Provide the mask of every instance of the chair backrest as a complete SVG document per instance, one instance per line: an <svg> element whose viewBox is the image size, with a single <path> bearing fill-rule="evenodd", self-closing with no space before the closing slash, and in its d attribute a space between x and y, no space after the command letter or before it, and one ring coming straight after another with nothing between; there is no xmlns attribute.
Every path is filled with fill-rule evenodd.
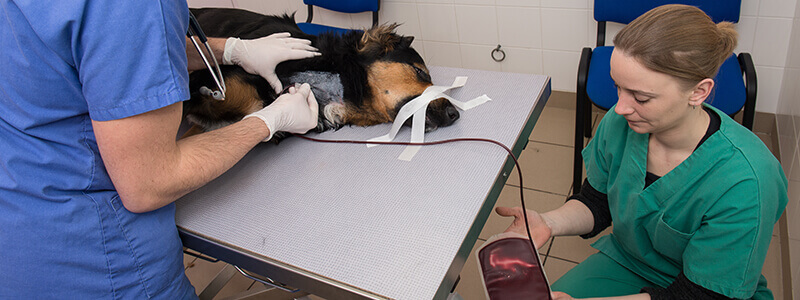
<svg viewBox="0 0 800 300"><path fill-rule="evenodd" d="M658 0L643 1L641 0L594 0L594 17L596 21L601 22L609 21L626 24L653 8L667 4L683 4L695 6L702 10L713 19L715 23L723 21L727 21L735 23L739 21L740 10L741 6L741 0L688 0L680 1ZM624 9L619 8L624 7Z"/></svg>
<svg viewBox="0 0 800 300"><path fill-rule="evenodd" d="M613 47L603 47L605 36L605 22L614 22L626 24L653 8L666 4L683 4L696 6L702 10L716 22L726 21L738 23L741 4L741 0L688 0L680 1L658 0L594 0L594 17L598 24L597 48L595 48L593 56L602 57L603 64L592 64L589 71L593 81L588 84L587 93L592 102L601 108L608 109L617 102L616 89L609 75L608 58ZM729 115L737 112L744 106L747 96L742 78L742 70L735 54L725 61L715 79L716 84L715 90L706 101Z"/></svg>
<svg viewBox="0 0 800 300"><path fill-rule="evenodd" d="M357 13L371 11L376 13L379 9L379 0L351 0L347 1L341 0L303 0L304 4L318 6L329 10L346 13Z"/></svg>
<svg viewBox="0 0 800 300"><path fill-rule="evenodd" d="M605 46L606 22L613 22L625 24L629 23L639 16L656 7L667 4L682 4L695 6L699 8L712 18L715 23L726 21L737 23L739 19L741 0L685 0L681 1L659 0L594 0L594 19L598 21L596 47Z"/></svg>
<svg viewBox="0 0 800 300"><path fill-rule="evenodd" d="M318 32L330 30L338 32L346 32L347 29L332 27L328 26L311 24L313 17L313 7L318 6L333 11L345 13L351 13L372 12L372 26L378 25L378 12L380 7L379 0L303 0L304 4L306 4L308 8L308 15L304 25L302 24L301 29L305 31L309 30L314 32L306 32L314 34Z"/></svg>

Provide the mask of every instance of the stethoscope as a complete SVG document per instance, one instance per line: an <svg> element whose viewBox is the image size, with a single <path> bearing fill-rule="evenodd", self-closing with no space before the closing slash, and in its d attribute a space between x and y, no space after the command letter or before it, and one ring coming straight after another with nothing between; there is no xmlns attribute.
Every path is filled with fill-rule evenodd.
<svg viewBox="0 0 800 300"><path fill-rule="evenodd" d="M200 93L207 96L210 96L217 100L224 100L226 88L224 80L218 63L215 56L208 43L207 37L202 30L198 22L193 14L189 11L189 16L190 20L187 35L190 39L198 52L207 68L211 74L218 88L218 91L213 91L207 87L204 86L200 88ZM195 36L199 37L200 41L204 44L206 50L210 55L214 65L213 69L211 64L195 39Z"/></svg>

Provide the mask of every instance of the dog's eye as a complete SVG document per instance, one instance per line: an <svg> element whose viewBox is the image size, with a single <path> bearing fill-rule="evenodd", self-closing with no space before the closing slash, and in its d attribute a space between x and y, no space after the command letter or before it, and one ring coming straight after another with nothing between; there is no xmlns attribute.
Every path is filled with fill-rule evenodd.
<svg viewBox="0 0 800 300"><path fill-rule="evenodd" d="M411 64L412 67L415 71L418 78L426 82L430 82L431 80L431 78L429 74L427 73L422 69L416 66L412 65Z"/></svg>

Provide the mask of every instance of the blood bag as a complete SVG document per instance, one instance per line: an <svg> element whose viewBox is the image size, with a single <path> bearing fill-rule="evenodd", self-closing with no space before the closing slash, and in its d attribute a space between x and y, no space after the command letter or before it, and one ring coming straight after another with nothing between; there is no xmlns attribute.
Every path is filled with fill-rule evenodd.
<svg viewBox="0 0 800 300"><path fill-rule="evenodd" d="M547 300L551 299L549 284L541 265L538 253L526 236L511 232L494 235L477 250L476 254L486 297L491 300L511 300L528 299L537 300L542 299Z"/></svg>

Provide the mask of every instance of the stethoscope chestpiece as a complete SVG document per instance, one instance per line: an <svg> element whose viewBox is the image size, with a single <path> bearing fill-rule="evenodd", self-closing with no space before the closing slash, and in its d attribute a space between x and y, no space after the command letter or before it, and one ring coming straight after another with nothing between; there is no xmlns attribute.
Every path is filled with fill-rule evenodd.
<svg viewBox="0 0 800 300"><path fill-rule="evenodd" d="M225 95L222 92L218 91L214 91L205 86L201 86L199 90L200 94L205 96L209 96L215 99L216 100L224 100Z"/></svg>

